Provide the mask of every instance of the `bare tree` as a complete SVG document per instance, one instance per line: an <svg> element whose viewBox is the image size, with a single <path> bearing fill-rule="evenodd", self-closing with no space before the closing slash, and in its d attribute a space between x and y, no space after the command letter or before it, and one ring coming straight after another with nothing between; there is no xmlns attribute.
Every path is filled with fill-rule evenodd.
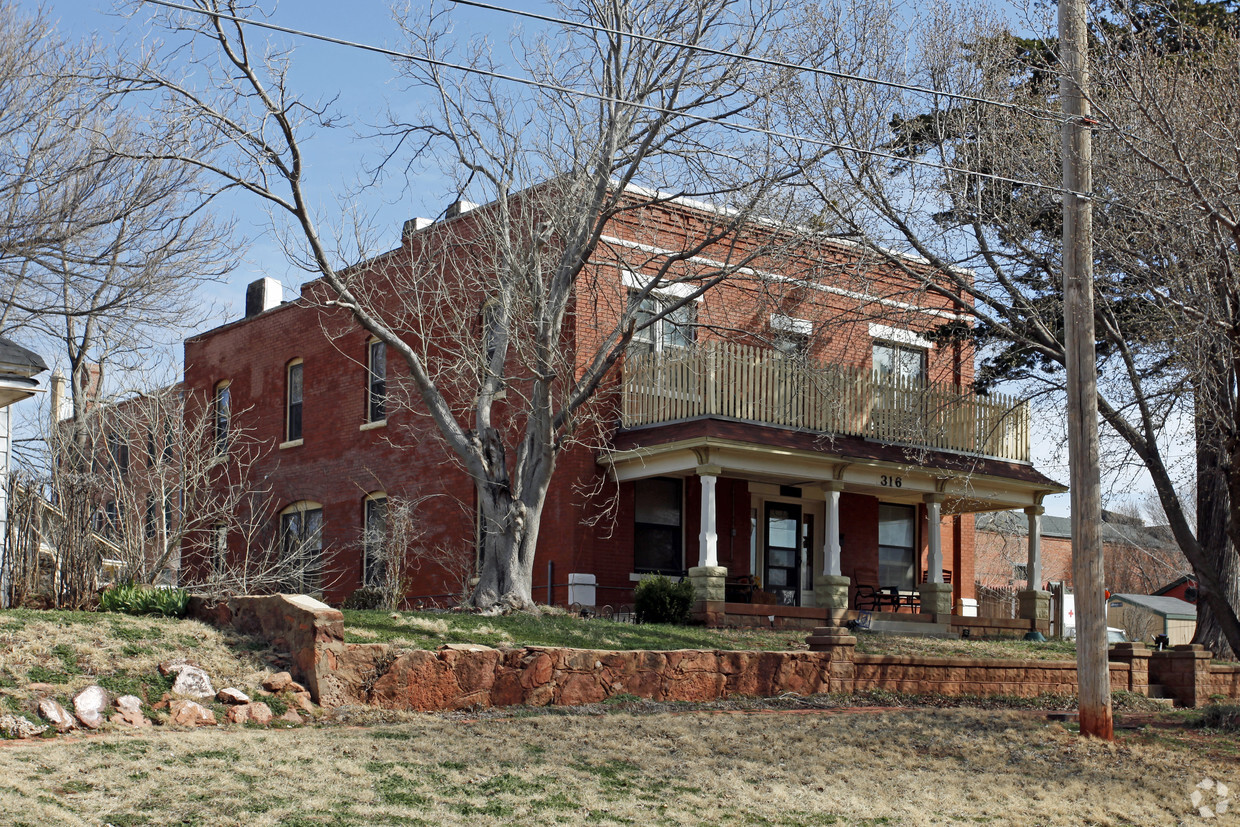
<svg viewBox="0 0 1240 827"><path fill-rule="evenodd" d="M304 189L308 133L334 123L330 108L301 99L288 84L289 53L252 43L245 16L261 21L261 7L233 0L194 0L199 13L170 13L157 21L185 51L135 67L120 84L129 91L150 91L163 118L193 130L208 126L224 156L208 158L197 148L171 144L164 157L195 163L264 201L291 221L303 265L320 279L319 300L341 309L396 354L404 369L402 397L432 423L447 449L475 482L482 524L482 560L473 605L493 610L532 608L531 577L542 509L558 456L589 433L591 402L634 337L673 319L706 290L775 252L769 242L790 243L786 235L770 230L737 243L760 216L796 217L796 205L778 197L802 160L770 133L739 132L720 123L769 126L768 99L790 73L743 57L777 54L812 63L814 54L788 51L786 4L779 0L669 4L652 0L567 3L562 12L574 22L538 39L516 38L517 64L530 86L505 85L488 44L451 44L451 19L435 8L400 20L408 57L396 61L407 95L426 104L413 123L394 117L382 131L391 138L384 173L414 172L438 165L458 197L486 205L416 234L391 255L375 259L361 241L372 234L359 224L333 249ZM678 231L674 250L652 245L669 237L653 214L676 199L695 197L717 205ZM632 291L585 289L621 267L636 274ZM585 308L575 303L583 296L605 296L611 307ZM617 243L606 234L617 223L627 223L628 243ZM576 328L589 309L602 319L596 331ZM675 299L651 306L660 290Z"/></svg>
<svg viewBox="0 0 1240 827"><path fill-rule="evenodd" d="M819 78L789 98L790 118L862 153L841 152L818 171L823 195L851 194L837 202L839 217L858 232L928 260L940 277L926 289L946 291L973 303L974 323L944 328L941 337L969 337L982 347L981 388L1004 380L1025 381L1028 394L1060 394L1064 359L1056 118L1051 111L1057 71L1054 38L1020 39L984 9L935 6L906 34L902 18L880 4L827 3L813 34L833 53L851 59L845 70L902 84L894 87ZM1227 539L1230 462L1233 404L1215 405L1234 391L1231 345L1217 336L1231 317L1214 312L1232 299L1209 284L1229 269L1235 246L1225 219L1236 206L1225 199L1234 112L1224 113L1234 67L1200 51L1215 39L1196 35L1165 10L1138 23L1116 15L1094 23L1099 36L1095 109L1109 126L1094 143L1097 247L1095 298L1098 336L1100 416L1110 428L1111 464L1148 470L1176 542L1203 582L1202 629L1215 622L1232 650L1240 652L1234 545ZM1196 502L1177 496L1194 472L1177 466L1173 457L1182 447L1169 438L1190 408L1196 418ZM1169 55L1167 42L1191 43L1196 36L1197 56ZM940 90L938 97L915 92L914 85ZM1193 194L1209 178L1208 199ZM1229 647L1217 636L1210 641L1217 652ZM1169 177L1148 154L1179 175ZM1168 279L1185 286L1173 297ZM1205 322L1198 301L1218 326Z"/></svg>

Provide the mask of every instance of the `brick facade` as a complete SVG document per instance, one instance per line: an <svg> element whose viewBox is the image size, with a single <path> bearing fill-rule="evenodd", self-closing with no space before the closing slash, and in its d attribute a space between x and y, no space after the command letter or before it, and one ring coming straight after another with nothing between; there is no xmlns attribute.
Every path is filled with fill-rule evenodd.
<svg viewBox="0 0 1240 827"><path fill-rule="evenodd" d="M435 426L415 399L392 405L381 423L367 423L368 339L341 310L323 306L321 283L309 282L299 298L192 338L185 343L185 382L197 404L207 404L221 383L228 383L233 427L260 445L250 476L269 488L273 513L308 502L322 508L322 544L330 575L322 583L325 600L340 601L362 584L361 540L365 499L377 493L417 501L426 542L465 558L474 553L476 499L472 482L438 437ZM774 471L751 472L724 463L717 491L719 562L731 576L762 575L762 539L751 537L751 510L766 502L795 502L815 521L814 555L823 545L823 494L817 483L852 463L875 473L846 483L840 499L843 573L855 583L878 584L878 507L881 500L916 505L916 578L927 567L928 531L924 495L954 479L960 493L951 494L940 525L944 569L951 573L954 598L972 596L974 576L975 481L983 480L991 497L1029 500L1059 487L1026 465L885 445L857 438L824 444L819 435L719 421L730 444L764 449ZM808 356L815 361L870 368L875 338L897 328L905 337L925 334L964 307L918 289L911 279L864 257L856 246L826 241L813 255L758 262L780 277L759 276L713 288L696 305L698 342L719 339L770 346L774 314L800 319L813 326ZM598 603L629 603L634 580L634 476L606 466L610 451L672 450L657 428L615 434L616 397L602 396L600 432L561 453L542 517L533 580L534 599L566 604L569 573L596 575ZM669 204L614 219L586 278L579 282L566 346L580 367L615 324L627 301L625 274L633 250L677 249L704 231L705 214L693 207ZM416 256L428 233L456 234L464 241L449 255L470 255L471 213L405 237L401 247L367 264L362 286L377 303L399 293L402 256ZM966 389L973 376L973 356L958 343L929 347L925 365L929 380ZM682 541L684 569L697 565L701 486L692 466L661 472L683 479ZM409 598L449 602L460 589L447 572L429 565L414 573ZM286 422L288 367L299 359L303 388L300 437L290 440ZM783 442L820 467L811 473L778 467ZM402 363L387 353L389 394L409 394ZM820 560L816 556L803 566L802 599L809 599ZM858 296L888 310L876 334L874 311L860 312ZM483 296L465 291L458 301L477 310L479 331ZM188 552L183 563L189 570L206 565L205 553ZM429 353L449 350L449 343L425 343ZM230 538L230 555L241 555L240 538ZM716 245L719 259L727 257L730 241ZM898 486L884 492L878 472Z"/></svg>

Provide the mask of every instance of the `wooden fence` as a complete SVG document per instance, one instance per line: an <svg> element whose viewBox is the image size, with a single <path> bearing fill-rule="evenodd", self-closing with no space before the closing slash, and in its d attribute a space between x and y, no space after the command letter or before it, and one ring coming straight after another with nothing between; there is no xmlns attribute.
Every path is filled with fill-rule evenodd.
<svg viewBox="0 0 1240 827"><path fill-rule="evenodd" d="M864 437L878 441L1027 462L1029 458L1029 415L1027 403L999 394L983 397L954 385L892 376L880 377L867 368L812 363L771 350L725 342L713 342L702 346L627 357L623 381L623 427L636 427L709 415L812 431Z"/></svg>

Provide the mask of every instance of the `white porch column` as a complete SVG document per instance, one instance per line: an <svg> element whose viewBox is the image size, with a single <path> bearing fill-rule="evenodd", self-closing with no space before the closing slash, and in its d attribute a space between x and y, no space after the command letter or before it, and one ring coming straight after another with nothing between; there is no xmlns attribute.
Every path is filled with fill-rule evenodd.
<svg viewBox="0 0 1240 827"><path fill-rule="evenodd" d="M941 535L941 505L945 497L942 493L924 494L927 517L927 580L918 589L920 596L920 612L937 615L948 615L952 610L952 586L943 582L943 557Z"/></svg>
<svg viewBox="0 0 1240 827"><path fill-rule="evenodd" d="M1031 632L1045 632L1049 630L1050 612L1050 593L1041 590L1042 577L1041 556L1041 517L1044 513L1044 506L1035 505L1024 508L1028 523L1027 585L1025 590L1018 592L1019 617L1031 621Z"/></svg>
<svg viewBox="0 0 1240 827"><path fill-rule="evenodd" d="M694 588L695 613L698 620L709 625L717 625L723 618L723 605L726 595L726 583L727 569L718 565L718 549L716 494L716 484L722 468L711 465L698 465L696 472L701 482L701 498L699 546L699 564L688 569L689 579Z"/></svg>
<svg viewBox="0 0 1240 827"><path fill-rule="evenodd" d="M1042 505L1025 507L1024 511L1028 521L1027 585L1027 590L1040 590L1042 581L1041 554L1041 518L1045 510Z"/></svg>
<svg viewBox="0 0 1240 827"><path fill-rule="evenodd" d="M841 549L839 541L840 525L839 517L840 483L828 483L823 486L826 501L824 534L822 551L823 567L822 574L826 576L841 576Z"/></svg>
<svg viewBox="0 0 1240 827"><path fill-rule="evenodd" d="M943 583L943 557L941 539L941 504L945 496L937 493L924 495L927 514L928 542L928 583Z"/></svg>
<svg viewBox="0 0 1240 827"><path fill-rule="evenodd" d="M719 469L712 466L699 466L697 471L701 484L701 496L699 550L699 567L718 567L718 552L716 486Z"/></svg>

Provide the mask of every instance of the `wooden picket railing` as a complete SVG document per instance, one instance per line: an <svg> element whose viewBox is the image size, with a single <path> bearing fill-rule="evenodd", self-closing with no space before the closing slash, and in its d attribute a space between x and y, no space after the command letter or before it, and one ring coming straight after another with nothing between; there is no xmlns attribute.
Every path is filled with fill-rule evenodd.
<svg viewBox="0 0 1240 827"><path fill-rule="evenodd" d="M627 356L623 376L623 427L635 427L705 416L715 416L818 432L864 437L878 441L1020 461L1029 461L1029 415L1027 403L999 393L983 397L954 386L893 377L879 379L869 369L811 363L766 349L724 342L713 342L694 348Z"/></svg>

